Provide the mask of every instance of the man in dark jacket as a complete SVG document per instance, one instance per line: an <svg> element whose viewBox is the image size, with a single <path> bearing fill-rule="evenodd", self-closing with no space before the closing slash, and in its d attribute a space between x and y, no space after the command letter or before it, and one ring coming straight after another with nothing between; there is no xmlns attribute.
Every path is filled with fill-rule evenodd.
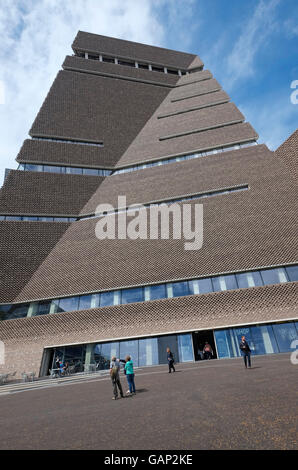
<svg viewBox="0 0 298 470"><path fill-rule="evenodd" d="M248 363L249 368L251 368L251 357L250 359L251 352L250 348L245 338L245 336L242 336L241 341L239 346L243 356L244 360L245 368L247 368L247 361Z"/></svg>
<svg viewBox="0 0 298 470"><path fill-rule="evenodd" d="M171 373L171 370L172 368L175 373L174 360L174 356L172 352L171 353L170 348L167 348L167 357L169 369L169 373Z"/></svg>

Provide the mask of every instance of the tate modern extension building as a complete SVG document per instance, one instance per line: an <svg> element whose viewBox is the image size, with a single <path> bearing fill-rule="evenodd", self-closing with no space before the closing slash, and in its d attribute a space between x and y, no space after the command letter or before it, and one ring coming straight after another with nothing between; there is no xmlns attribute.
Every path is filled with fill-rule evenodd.
<svg viewBox="0 0 298 470"><path fill-rule="evenodd" d="M239 340L244 333L255 355L290 352L298 333L297 183L298 133L294 133L274 152L258 141L258 135L198 56L79 31L72 46L73 56L67 56L17 156L18 170L8 170L0 195L1 270L0 301L0 339L5 345L5 362L0 367L0 373L33 371L40 376L48 375L57 356L73 365L75 372L106 368L111 355L124 356L130 353L136 366L142 367L166 363L166 347L171 347L177 362L198 361L206 341L212 346L214 359L240 357ZM199 249L186 249L184 237L146 237L143 232L134 237L99 238L95 233L98 222L122 214L129 221L153 206L158 210L161 204L165 208L202 207L202 243ZM115 208L99 213L97 206ZM169 228L173 228L174 219L170 213ZM143 206L133 211L131 204Z"/></svg>

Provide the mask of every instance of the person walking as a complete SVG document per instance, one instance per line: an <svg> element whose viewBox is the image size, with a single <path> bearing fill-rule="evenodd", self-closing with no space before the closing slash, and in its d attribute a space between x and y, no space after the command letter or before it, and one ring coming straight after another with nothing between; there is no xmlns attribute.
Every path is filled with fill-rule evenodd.
<svg viewBox="0 0 298 470"><path fill-rule="evenodd" d="M169 347L167 349L167 358L169 370L169 373L171 373L171 369L173 369L173 372L175 372L174 361L174 356Z"/></svg>
<svg viewBox="0 0 298 470"><path fill-rule="evenodd" d="M120 360L114 356L111 358L110 367L110 374L112 382L114 395L113 398L115 401L118 397L118 388L121 398L124 398L122 386L120 380Z"/></svg>
<svg viewBox="0 0 298 470"><path fill-rule="evenodd" d="M251 350L245 338L245 336L242 336L241 341L239 346L243 356L244 360L245 368L247 368L247 364L248 362L248 367L251 368L251 357L250 359L251 354Z"/></svg>
<svg viewBox="0 0 298 470"><path fill-rule="evenodd" d="M126 362L124 368L125 366L125 371L129 388L129 389L127 392L127 394L135 394L136 392L134 378L134 374L133 363L131 359L131 356L127 355L125 359Z"/></svg>

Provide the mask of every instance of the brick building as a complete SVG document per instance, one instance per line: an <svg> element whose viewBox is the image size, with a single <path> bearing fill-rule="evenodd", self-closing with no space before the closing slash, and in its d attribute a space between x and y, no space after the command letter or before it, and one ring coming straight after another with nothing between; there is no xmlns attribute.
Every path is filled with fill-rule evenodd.
<svg viewBox="0 0 298 470"><path fill-rule="evenodd" d="M258 135L198 57L194 55L87 33L79 32L72 46L74 54L66 58L45 100L17 157L19 168L8 173L0 193L1 271L0 300L0 340L4 342L6 357L0 371L34 371L39 375L47 375L57 356L73 365L76 371L106 367L111 354L122 356L131 354L136 365L145 366L166 362L165 347L170 346L178 362L200 360L205 342L211 343L214 358L240 357L239 338L244 333L256 355L289 351L298 331L297 260L297 131L275 153L257 141ZM129 219L128 205L135 204L192 205L203 204L203 247L197 250L185 250L184 239L98 239L95 235L96 224L103 216L96 209L99 204L111 204L117 212L118 195L126 196L126 206L121 208Z"/></svg>

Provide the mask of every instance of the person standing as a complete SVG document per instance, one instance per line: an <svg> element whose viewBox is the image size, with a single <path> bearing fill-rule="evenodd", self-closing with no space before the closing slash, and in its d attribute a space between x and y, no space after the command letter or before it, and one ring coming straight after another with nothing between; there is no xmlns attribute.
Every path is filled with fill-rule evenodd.
<svg viewBox="0 0 298 470"><path fill-rule="evenodd" d="M207 342L206 342L203 350L204 356L204 358L208 360L212 358L213 352L211 345Z"/></svg>
<svg viewBox="0 0 298 470"><path fill-rule="evenodd" d="M124 368L125 366L125 370L129 389L127 392L127 394L135 394L136 392L134 378L134 374L133 363L131 359L131 356L127 355L125 359L126 362Z"/></svg>
<svg viewBox="0 0 298 470"><path fill-rule="evenodd" d="M110 367L110 374L112 382L114 395L113 398L115 401L118 397L118 388L120 393L121 398L124 398L123 392L120 380L120 360L114 356L111 358Z"/></svg>
<svg viewBox="0 0 298 470"><path fill-rule="evenodd" d="M245 368L247 368L247 364L248 362L248 367L251 368L251 357L250 359L251 354L251 350L245 338L245 336L242 336L241 341L239 346L243 356L244 360Z"/></svg>
<svg viewBox="0 0 298 470"><path fill-rule="evenodd" d="M171 373L171 369L173 369L173 372L175 372L174 361L174 356L169 347L167 349L167 358L169 370L169 373Z"/></svg>

